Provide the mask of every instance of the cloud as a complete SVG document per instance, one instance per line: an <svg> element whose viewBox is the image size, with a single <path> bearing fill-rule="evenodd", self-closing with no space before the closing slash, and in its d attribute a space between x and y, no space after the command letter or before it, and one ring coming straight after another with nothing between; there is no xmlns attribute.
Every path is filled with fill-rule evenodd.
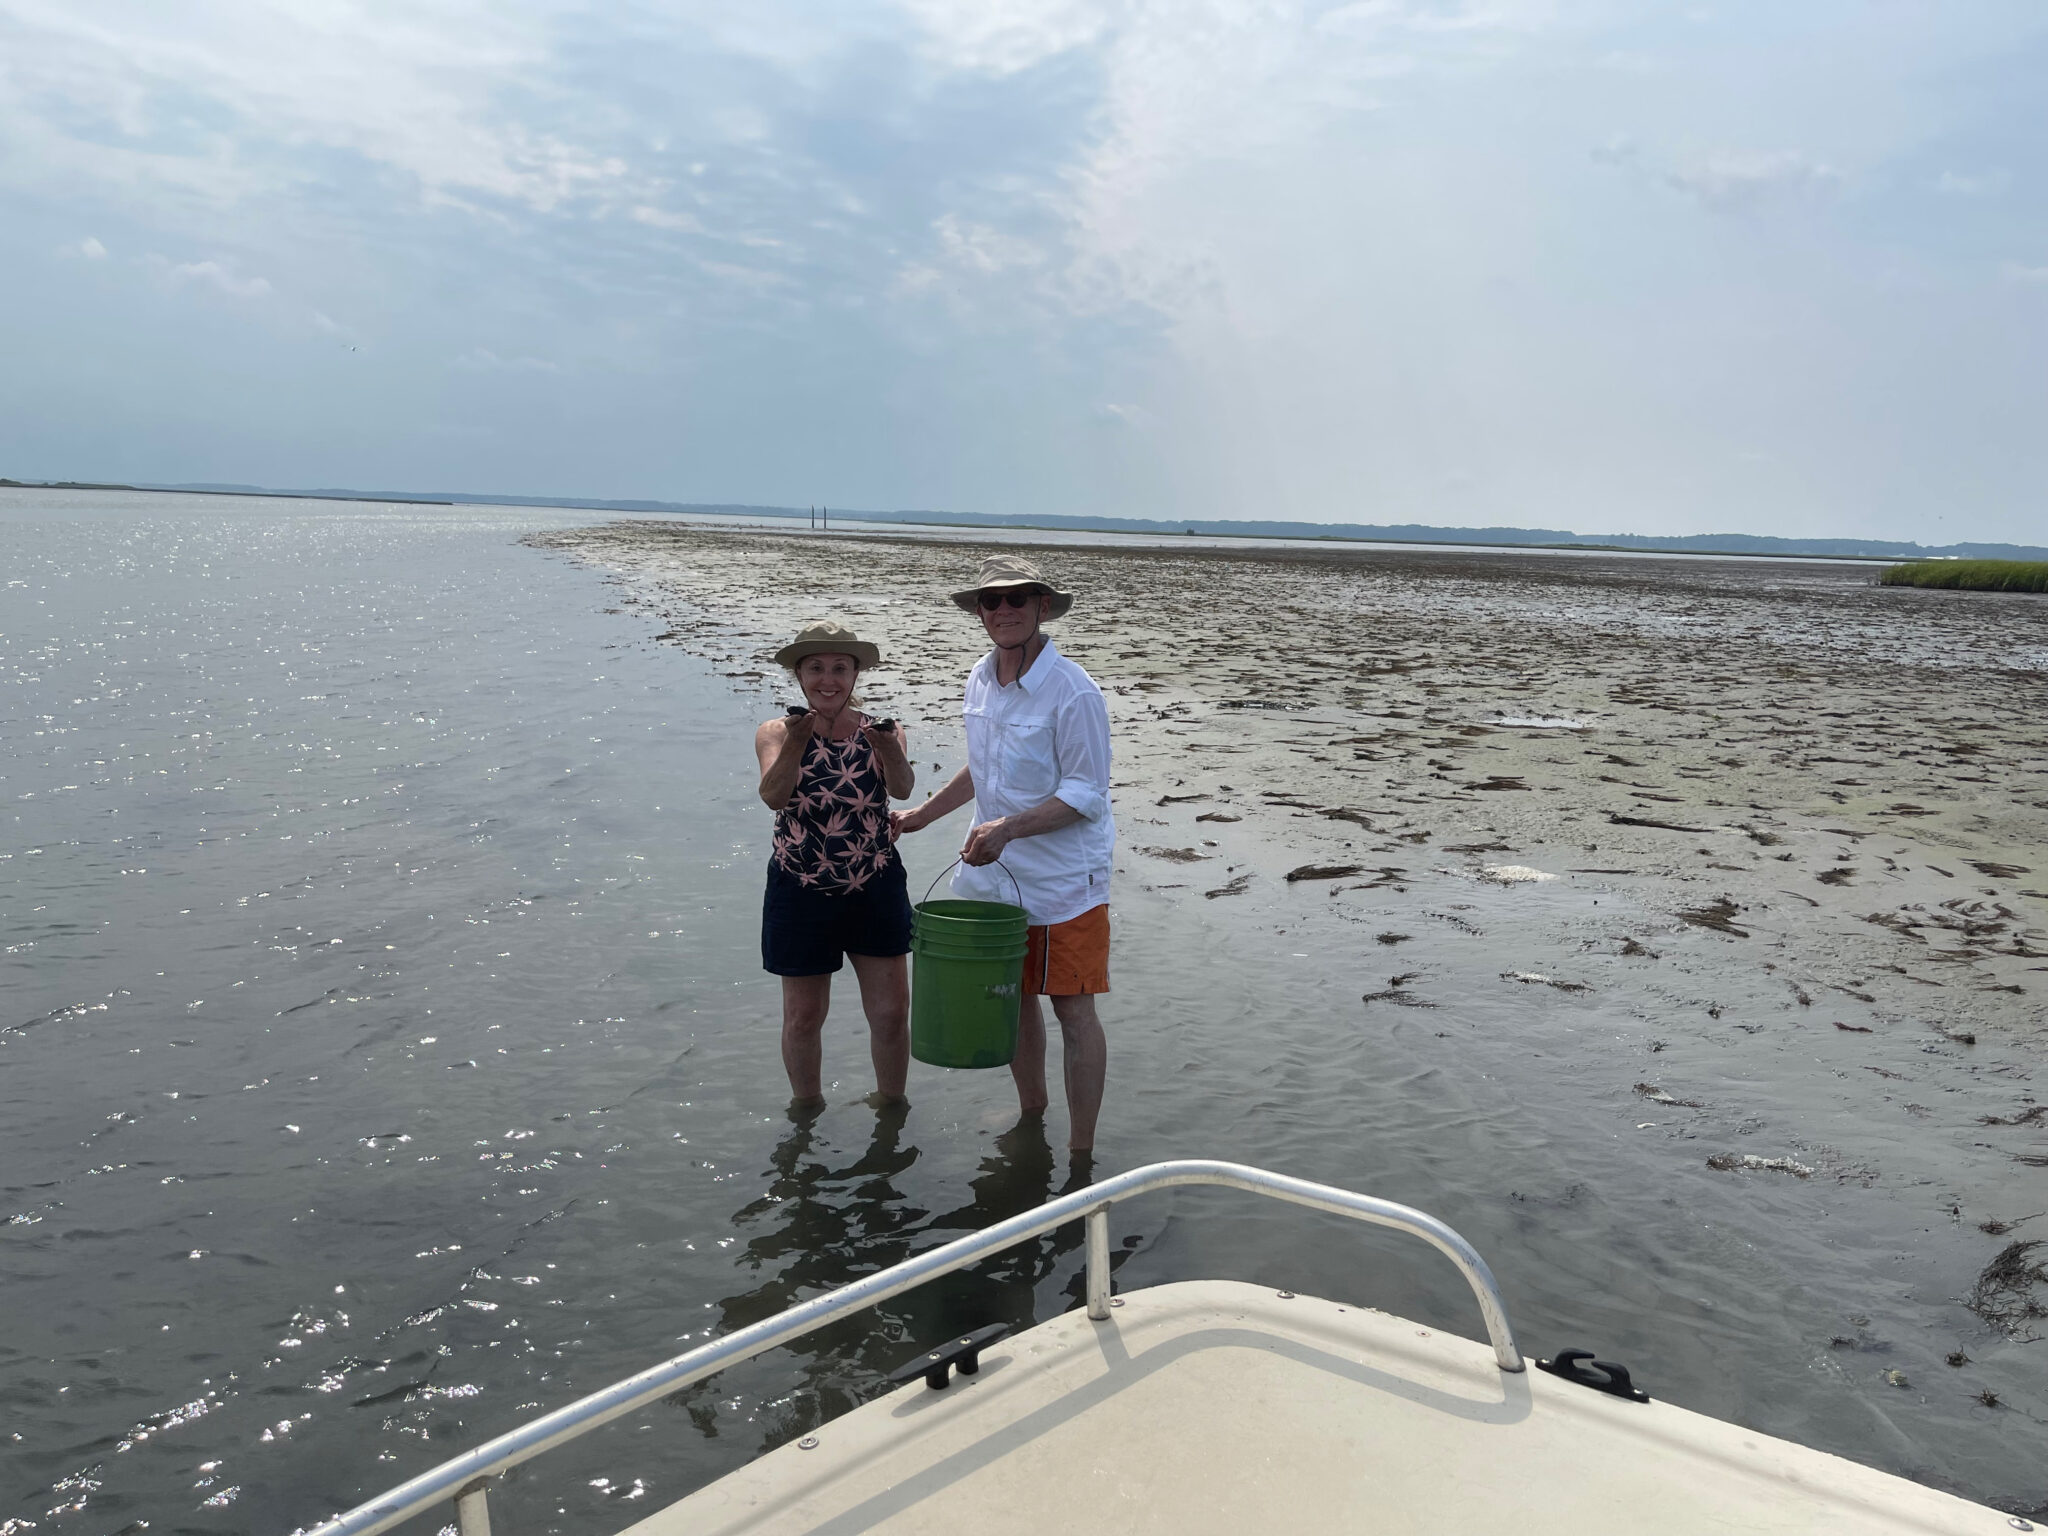
<svg viewBox="0 0 2048 1536"><path fill-rule="evenodd" d="M1968 197L1983 197L1997 195L2006 189L2010 181L2010 174L2001 168L1971 173L1943 171L1934 183L1934 190L1945 195Z"/></svg>
<svg viewBox="0 0 2048 1536"><path fill-rule="evenodd" d="M77 240L67 240L56 248L55 255L68 260L102 261L107 259L109 254L107 247L95 237L89 235Z"/></svg>
<svg viewBox="0 0 2048 1536"><path fill-rule="evenodd" d="M1816 496L1866 518L1940 490L1944 411L2025 394L1968 304L2048 287L2023 187L2032 101L2006 62L2031 22L1830 0L1795 25L1760 7L1700 15L1561 0L805 0L518 0L317 0L267 8L236 0L0 0L0 206L23 210L31 266L130 279L261 323L195 328L194 346L235 352L221 387L248 391L205 431L172 438L139 406L126 434L168 462L326 452L302 421L326 422L362 473L512 476L635 494L811 500L830 476L851 505L1061 506L1433 520L1463 465L1480 477L1454 499L1476 519L1722 515L1727 486L1687 472L1759 441L1783 455L1776 494L1739 486L1755 517L1806 517ZM120 357L160 397L163 363L76 280L70 309L31 317L38 378L84 351ZM498 386L421 397L331 386L333 353L358 342L428 391L452 369ZM232 434L292 395L252 383L316 364L283 432ZM1926 307L1906 316L1866 302L1890 270L1927 275ZM1983 483L2037 485L2041 459L2016 430ZM1796 215L1798 239L1717 239L1778 214ZM592 411L566 424L548 374L572 376ZM96 379L80 378L67 409L87 424L106 413ZM1822 50L1826 71L1784 68L1792 34ZM275 348L275 372L242 366L255 347ZM0 269L17 288L53 271Z"/></svg>
<svg viewBox="0 0 2048 1536"><path fill-rule="evenodd" d="M1013 74L1094 42L1113 29L1126 11L1125 5L1084 0L903 0L903 9L925 28L928 53L946 69L1001 75Z"/></svg>
<svg viewBox="0 0 2048 1536"><path fill-rule="evenodd" d="M1796 151L1724 152L1709 156L1698 166L1666 171L1661 178L1666 186L1691 195L1714 207L1747 207L1772 198L1830 194L1842 181L1837 171Z"/></svg>
<svg viewBox="0 0 2048 1536"><path fill-rule="evenodd" d="M489 348L475 347L453 359L453 366L467 371L521 373L557 373L561 371L557 363L532 356L503 357Z"/></svg>
<svg viewBox="0 0 2048 1536"><path fill-rule="evenodd" d="M1156 424L1156 418L1143 407L1135 404L1103 401L1097 404L1094 414L1097 420L1107 425L1118 427L1142 427Z"/></svg>
<svg viewBox="0 0 2048 1536"><path fill-rule="evenodd" d="M1641 165L1640 147L1629 135L1615 135L1602 144L1595 146L1589 153L1594 162L1618 169L1635 169Z"/></svg>
<svg viewBox="0 0 2048 1536"><path fill-rule="evenodd" d="M1385 110L1387 90L1397 81L1451 82L1469 70L1494 67L1553 23L1550 0L1359 0L1322 9L1281 0L1184 0L1184 4L1105 7L1110 18L1088 51L1104 82L1090 146L1059 188L1074 254L1067 287L1076 306L1095 313L1133 304L1170 316L1213 306L1225 290L1219 249L1242 240L1241 206L1283 179L1292 182L1318 148L1349 136L1363 119ZM1015 7L1040 16L1036 34L1048 49L1075 29L1056 5ZM1328 182L1313 192L1302 188L1307 223L1320 225L1343 196Z"/></svg>
<svg viewBox="0 0 2048 1536"><path fill-rule="evenodd" d="M922 262L914 262L901 267L896 276L894 285L899 295L915 295L931 289L943 283L945 276L938 268Z"/></svg>
<svg viewBox="0 0 2048 1536"><path fill-rule="evenodd" d="M268 297L273 291L272 283L262 277L242 277L228 264L210 259L184 263L174 263L159 254L152 253L143 259L143 264L169 286L175 288L196 287L205 288L238 299L258 299Z"/></svg>
<svg viewBox="0 0 2048 1536"><path fill-rule="evenodd" d="M1742 210L1773 201L1794 201L1829 197L1844 183L1841 174L1829 165L1797 151L1716 151L1685 165L1660 165L1633 138L1621 134L1589 152L1597 163L1640 175L1657 185L1693 198L1709 208Z"/></svg>
<svg viewBox="0 0 2048 1536"><path fill-rule="evenodd" d="M20 150L7 169L49 185L100 183L148 198L178 191L218 207L289 185L298 173L293 161L309 150L343 151L406 177L430 203L482 197L545 210L571 200L606 197L629 178L625 160L526 121L507 101L541 88L554 43L551 23L575 8L556 0L513 9L464 0L429 7L392 0L328 0L328 4L250 9L231 0L191 0L174 11L140 3L83 8L58 0L7 0L10 51L36 65L0 94L1 124Z"/></svg>
<svg viewBox="0 0 2048 1536"><path fill-rule="evenodd" d="M651 205L643 204L632 207L629 211L629 217L636 222L652 227L676 232L701 233L704 227L699 219L691 215L675 212Z"/></svg>
<svg viewBox="0 0 2048 1536"><path fill-rule="evenodd" d="M940 217L933 225L944 259L958 267L987 274L1000 272L1007 268L1037 266L1044 260L1043 252L1029 242L1006 234L988 225L969 222L951 212Z"/></svg>

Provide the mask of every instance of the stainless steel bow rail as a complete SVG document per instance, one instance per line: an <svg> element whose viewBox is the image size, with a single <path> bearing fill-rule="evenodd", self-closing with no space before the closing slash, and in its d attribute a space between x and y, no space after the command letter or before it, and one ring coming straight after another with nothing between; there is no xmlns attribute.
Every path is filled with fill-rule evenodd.
<svg viewBox="0 0 2048 1536"><path fill-rule="evenodd" d="M1176 1160L1134 1169L848 1284L600 1390L505 1433L307 1532L303 1536L375 1536L451 1497L455 1502L461 1536L490 1536L487 1488L489 1479L613 1420L748 1359L804 1336L853 1311L875 1304L1075 1220L1085 1220L1087 1316L1098 1322L1110 1318L1111 1280L1108 1211L1117 1201L1175 1186L1206 1185L1243 1190L1408 1233L1430 1243L1452 1261L1475 1294L1500 1370L1517 1374L1525 1369L1496 1283L1484 1260L1459 1234L1435 1217L1403 1205L1243 1165L1207 1160Z"/></svg>

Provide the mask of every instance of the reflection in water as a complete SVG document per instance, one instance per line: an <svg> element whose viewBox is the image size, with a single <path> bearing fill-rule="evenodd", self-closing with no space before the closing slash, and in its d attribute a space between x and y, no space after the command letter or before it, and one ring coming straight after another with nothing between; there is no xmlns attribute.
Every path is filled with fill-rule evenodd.
<svg viewBox="0 0 2048 1536"><path fill-rule="evenodd" d="M771 1154L768 1187L733 1216L733 1227L748 1234L739 1261L758 1283L720 1302L721 1335L744 1328L810 1298L879 1271L962 1234L978 1231L1090 1183L1086 1161L1073 1164L1062 1187L1054 1190L1055 1159L1040 1116L1027 1117L997 1139L970 1182L968 1202L935 1215L904 1194L896 1182L919 1160L919 1148L903 1143L907 1106L879 1110L871 1142L849 1164L822 1141L814 1114L801 1116ZM811 1333L787 1348L798 1363L793 1382L781 1392L764 1392L764 1450L807 1432L871 1396L885 1374L934 1341L1000 1320L1022 1329L1037 1321L1037 1290L1085 1240L1079 1221ZM719 1434L718 1407L742 1411L715 1379L684 1394L691 1417L706 1435ZM1077 1263L1062 1293L1078 1305L1086 1283Z"/></svg>
<svg viewBox="0 0 2048 1536"><path fill-rule="evenodd" d="M0 1289L8 1304L0 1346L0 1514L63 1530L289 1531L686 1345L1030 1207L1072 1179L1030 1124L991 1145L979 1117L1015 1101L1000 1078L925 1077L910 1125L842 1104L807 1129L760 1121L784 1085L769 1051L778 1002L758 971L758 922L731 882L757 882L760 803L728 759L769 694L653 639L637 596L600 612L591 571L538 559L514 539L594 514L0 490L0 670L23 726L0 737L13 833L0 838ZM1951 1300L2008 1241L1977 1220L2015 1217L2011 1151L1988 1136L1907 1137L1889 1099L1834 1119L1846 1181L1745 1179L1705 1168L1705 1141L1806 1123L1846 1069L2010 1125L2035 1048L2016 1038L1970 1050L1902 1028L1817 1049L1776 980L1741 970L1742 1021L1670 1040L1706 952L1614 960L1613 988L1535 1010L1500 970L1548 971L1535 917L1416 895L1345 914L1405 932L1402 965L1441 977L1438 1014L1359 1015L1369 956L1265 935L1274 915L1137 885L1127 890L1119 1105L1117 1166L1194 1153L1228 1156L1419 1203L1453 1220L1499 1268L1524 1332L1656 1362L1667 1397L1773 1433L2011 1502L2039 1502L2038 1371ZM740 1465L761 1442L873 1392L879 1374L961 1326L1048 1316L1080 1292L1076 1228L852 1318L834 1333L730 1370L691 1406L717 1438L600 1433L538 1462L506 1513L517 1529L616 1530L640 1487L678 1492ZM1119 1213L1116 1230L1146 1234L1145 1279L1265 1278L1470 1331L1470 1304L1449 1267L1386 1257L1348 1223L1195 1195ZM1785 622L1866 672L1980 651L1995 626L1861 630L1833 579ZM1703 1105L1683 1115L1615 1103L1645 1074ZM1931 1226L1919 1194L1939 1188L1968 1212ZM1626 604L1573 620L1634 633Z"/></svg>

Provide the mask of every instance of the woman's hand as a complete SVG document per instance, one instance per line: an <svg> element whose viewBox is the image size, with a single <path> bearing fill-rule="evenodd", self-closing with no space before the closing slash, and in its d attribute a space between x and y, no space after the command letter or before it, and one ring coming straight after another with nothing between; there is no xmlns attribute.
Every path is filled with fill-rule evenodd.
<svg viewBox="0 0 2048 1536"><path fill-rule="evenodd" d="M761 774L758 795L768 807L779 812L787 806L801 775L802 763L818 717L814 714L792 715L763 723L756 731L755 744Z"/></svg>
<svg viewBox="0 0 2048 1536"><path fill-rule="evenodd" d="M882 771L887 795L893 799L907 799L915 787L915 773L907 755L907 732L901 724L891 721L885 730L879 722L869 721L861 727L861 734L869 745Z"/></svg>
<svg viewBox="0 0 2048 1536"><path fill-rule="evenodd" d="M904 835L921 830L926 823L920 817L919 810L905 811L890 810L889 815L889 827L890 839L893 844Z"/></svg>

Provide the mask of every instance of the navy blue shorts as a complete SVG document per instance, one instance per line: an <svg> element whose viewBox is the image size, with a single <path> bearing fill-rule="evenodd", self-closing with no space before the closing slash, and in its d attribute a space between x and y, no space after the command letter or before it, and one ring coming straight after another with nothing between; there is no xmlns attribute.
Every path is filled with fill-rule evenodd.
<svg viewBox="0 0 2048 1536"><path fill-rule="evenodd" d="M763 911L762 938L763 966L769 973L785 976L809 976L839 972L845 953L886 958L910 952L912 919L903 864L897 859L858 893L829 893L808 888L770 861Z"/></svg>

